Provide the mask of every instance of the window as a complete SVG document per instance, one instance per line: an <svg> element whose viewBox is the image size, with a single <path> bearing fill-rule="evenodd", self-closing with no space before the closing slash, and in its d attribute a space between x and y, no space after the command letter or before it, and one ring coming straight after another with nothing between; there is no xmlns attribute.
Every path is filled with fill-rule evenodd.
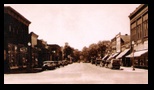
<svg viewBox="0 0 154 90"><path fill-rule="evenodd" d="M139 24L139 39L141 39L142 35L141 28L141 24Z"/></svg>
<svg viewBox="0 0 154 90"><path fill-rule="evenodd" d="M145 36L148 36L148 23L146 19L145 24Z"/></svg>
<svg viewBox="0 0 154 90"><path fill-rule="evenodd" d="M140 25L138 25L138 39L140 39Z"/></svg>
<svg viewBox="0 0 154 90"><path fill-rule="evenodd" d="M148 35L148 20L147 18L146 28L147 32L146 30L147 35L146 33L147 37Z"/></svg>
<svg viewBox="0 0 154 90"><path fill-rule="evenodd" d="M148 20L145 20L143 23L143 25L144 37L148 36Z"/></svg>
<svg viewBox="0 0 154 90"><path fill-rule="evenodd" d="M9 25L9 32L11 32L11 25Z"/></svg>
<svg viewBox="0 0 154 90"><path fill-rule="evenodd" d="M139 38L139 28L138 24L136 28L137 34L137 41Z"/></svg>
<svg viewBox="0 0 154 90"><path fill-rule="evenodd" d="M135 27L134 28L133 27L131 31L132 39L132 40L136 40L136 27Z"/></svg>

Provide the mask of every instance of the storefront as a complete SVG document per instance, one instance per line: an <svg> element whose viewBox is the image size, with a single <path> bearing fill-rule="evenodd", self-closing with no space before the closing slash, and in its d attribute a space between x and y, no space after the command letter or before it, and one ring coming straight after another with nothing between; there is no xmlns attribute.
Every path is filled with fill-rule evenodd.
<svg viewBox="0 0 154 90"><path fill-rule="evenodd" d="M121 59L123 67L124 66L130 66L130 62L131 64L130 59L125 58L126 55L130 54L130 49L126 49L120 53L116 58L117 59Z"/></svg>
<svg viewBox="0 0 154 90"><path fill-rule="evenodd" d="M23 46L19 45L17 45L9 43L8 46L8 59L7 57L9 64L8 62L10 69L15 69L22 68L26 67L27 55L27 48Z"/></svg>
<svg viewBox="0 0 154 90"><path fill-rule="evenodd" d="M134 65L135 67L144 68L148 68L148 50L140 50L142 51L137 51L133 53L135 54L132 53L126 56L128 59L129 57L131 61L134 56Z"/></svg>

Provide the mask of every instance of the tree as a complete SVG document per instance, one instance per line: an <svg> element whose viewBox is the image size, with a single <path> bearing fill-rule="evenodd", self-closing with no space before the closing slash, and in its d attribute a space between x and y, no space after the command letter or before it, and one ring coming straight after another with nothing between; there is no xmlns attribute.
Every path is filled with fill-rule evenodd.
<svg viewBox="0 0 154 90"><path fill-rule="evenodd" d="M64 49L63 50L64 54L64 58L68 60L69 59L68 56L73 56L73 48L68 45L68 43L65 43Z"/></svg>
<svg viewBox="0 0 154 90"><path fill-rule="evenodd" d="M104 42L105 41L100 41L96 44L98 44L98 52L102 58L105 54L105 52L107 47Z"/></svg>
<svg viewBox="0 0 154 90"><path fill-rule="evenodd" d="M89 54L88 49L85 45L85 47L83 47L82 51L83 59L87 60L89 56L88 52Z"/></svg>
<svg viewBox="0 0 154 90"><path fill-rule="evenodd" d="M96 56L97 58L98 54L98 45L93 43L93 45L92 43L89 47L89 56L93 56L91 57Z"/></svg>
<svg viewBox="0 0 154 90"><path fill-rule="evenodd" d="M80 53L81 53L78 49L74 49L73 53L74 55L74 61L78 61L80 58Z"/></svg>

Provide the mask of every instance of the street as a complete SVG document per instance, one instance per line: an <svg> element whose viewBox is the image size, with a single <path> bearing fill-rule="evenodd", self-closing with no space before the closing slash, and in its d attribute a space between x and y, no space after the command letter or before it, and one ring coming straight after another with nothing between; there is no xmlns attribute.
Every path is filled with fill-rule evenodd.
<svg viewBox="0 0 154 90"><path fill-rule="evenodd" d="M57 68L54 70L47 70L42 72L36 73L15 74L4 74L4 84L148 84L148 70L141 69L137 69L134 71L133 72L131 67L125 68L126 67L122 67L120 68L124 70L114 70L107 68L93 65L90 63L74 63L63 67Z"/></svg>

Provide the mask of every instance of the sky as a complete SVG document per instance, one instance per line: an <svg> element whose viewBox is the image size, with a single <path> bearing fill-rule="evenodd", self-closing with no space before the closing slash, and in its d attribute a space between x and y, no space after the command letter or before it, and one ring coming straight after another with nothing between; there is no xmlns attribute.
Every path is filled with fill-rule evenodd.
<svg viewBox="0 0 154 90"><path fill-rule="evenodd" d="M29 33L32 32L37 33L35 34L39 35L38 39L42 39L48 43L46 44L57 44L60 46L64 46L66 41L72 47L81 51L84 46L89 47L90 44L94 43L98 43L98 41L109 40L110 40L116 36L120 31L122 35L126 34L130 35L130 20L128 16L141 4L4 4L4 6L10 6L22 15L32 23L29 26Z"/></svg>

